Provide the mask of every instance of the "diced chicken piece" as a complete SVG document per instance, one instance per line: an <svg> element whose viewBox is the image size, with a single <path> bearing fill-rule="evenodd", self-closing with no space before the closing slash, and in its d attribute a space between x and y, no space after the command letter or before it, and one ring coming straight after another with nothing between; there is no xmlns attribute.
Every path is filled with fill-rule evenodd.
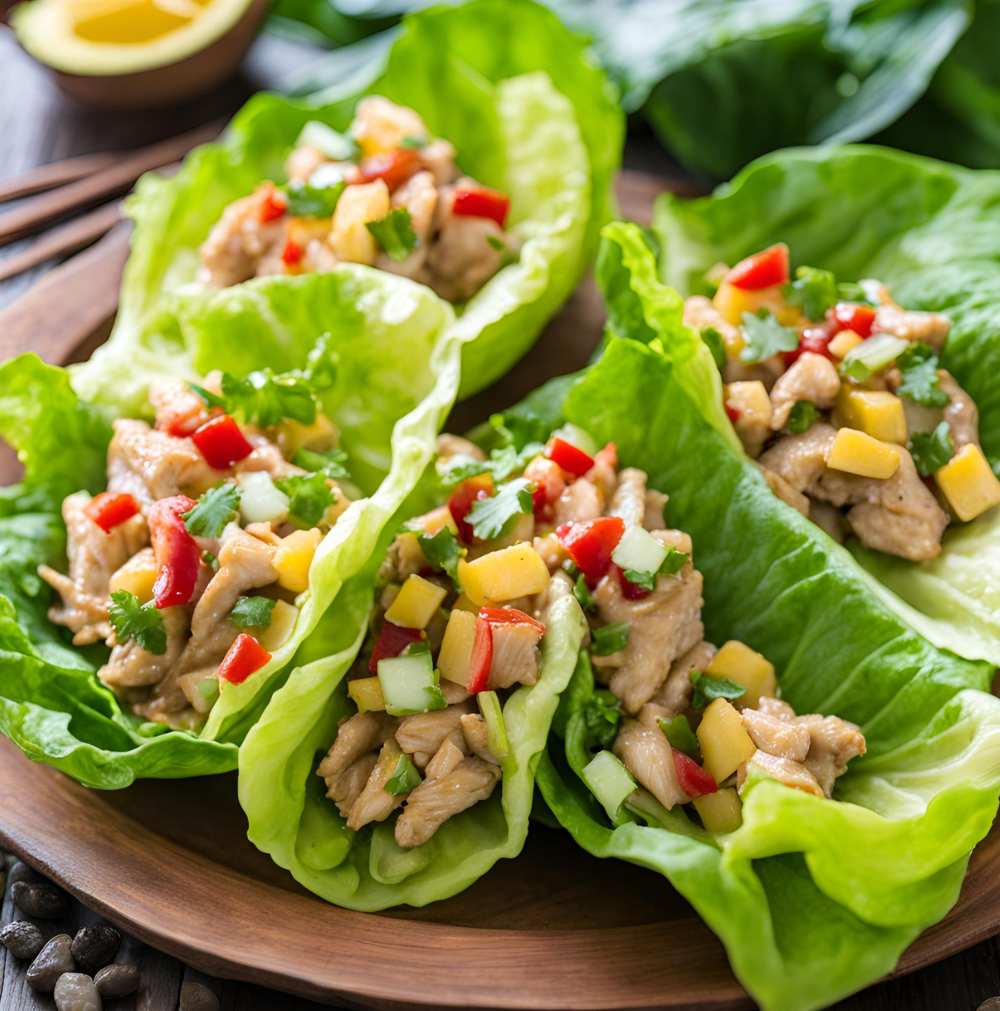
<svg viewBox="0 0 1000 1011"><path fill-rule="evenodd" d="M843 544L847 534L847 522L843 513L832 504L816 499L809 499L807 517L839 544Z"/></svg>
<svg viewBox="0 0 1000 1011"><path fill-rule="evenodd" d="M235 201L227 207L200 248L201 265L197 277L202 283L221 288L243 282L256 276L261 259L283 248L286 240L286 219L282 216L262 222L261 208L274 196L273 183L263 183L251 194Z"/></svg>
<svg viewBox="0 0 1000 1011"><path fill-rule="evenodd" d="M542 537L535 536L532 543L534 548L551 572L559 570L570 557L554 532Z"/></svg>
<svg viewBox="0 0 1000 1011"><path fill-rule="evenodd" d="M568 522L583 521L597 518L603 514L605 501L597 486L585 478L580 478L568 486L553 505L553 525L558 526Z"/></svg>
<svg viewBox="0 0 1000 1011"><path fill-rule="evenodd" d="M779 699L772 696L765 696L760 699L757 707L757 711L765 715L784 720L790 720L795 718L795 713L793 707L789 704Z"/></svg>
<svg viewBox="0 0 1000 1011"><path fill-rule="evenodd" d="M825 795L831 796L835 779L844 773L850 760L866 753L866 740L856 725L835 716L823 717L815 714L796 718L794 723L808 731L811 741L809 751L804 764L816 779Z"/></svg>
<svg viewBox="0 0 1000 1011"><path fill-rule="evenodd" d="M649 791L668 811L676 804L684 804L690 799L679 785L671 747L662 731L648 727L633 719L625 719L613 745L613 752L633 775L638 783Z"/></svg>
<svg viewBox="0 0 1000 1011"><path fill-rule="evenodd" d="M723 379L728 384L746 381L762 381L768 390L785 369L780 358L776 356L759 363L746 363L738 356L745 344L739 329L722 317L709 298L699 295L687 297L684 304L684 323L696 329L713 328L721 335L727 352L727 359L723 369Z"/></svg>
<svg viewBox="0 0 1000 1011"><path fill-rule="evenodd" d="M412 228L417 238L417 244L405 259L397 261L384 252L378 254L374 265L380 269L414 279L419 279L431 247L432 230L438 199L438 192L432 173L422 170L402 184L392 195L391 202L392 209L405 208L410 214Z"/></svg>
<svg viewBox="0 0 1000 1011"><path fill-rule="evenodd" d="M660 575L653 591L642 599L628 600L623 595L617 573L611 572L600 580L592 595L601 621L607 624L626 622L629 626L628 643L624 649L604 660L608 665L618 667L610 681L611 691L622 700L627 712L635 713L652 697L665 679L674 660L695 647L703 638L704 628L700 618L703 580L700 572L695 569L690 558L675 576ZM652 533L661 543L692 555L691 538L684 532L669 530Z"/></svg>
<svg viewBox="0 0 1000 1011"><path fill-rule="evenodd" d="M647 474L638 468L625 468L620 472L617 485L608 511L609 515L622 517L626 526L644 526L645 516Z"/></svg>
<svg viewBox="0 0 1000 1011"><path fill-rule="evenodd" d="M254 449L249 455L234 465L233 470L237 473L267 472L275 480L307 473L304 469L293 464L286 460L279 446L266 436L247 430L244 435Z"/></svg>
<svg viewBox="0 0 1000 1011"><path fill-rule="evenodd" d="M425 779L435 779L448 774L459 765L468 753L468 747L464 733L456 732L446 738L425 768Z"/></svg>
<svg viewBox="0 0 1000 1011"><path fill-rule="evenodd" d="M437 439L437 452L440 460L446 461L456 456L462 456L481 462L486 461L486 455L479 446L467 439L450 433L445 432L440 434Z"/></svg>
<svg viewBox="0 0 1000 1011"><path fill-rule="evenodd" d="M337 203L332 220L332 229L328 241L333 253L339 260L371 266L375 264L378 251L378 243L366 226L370 222L384 218L391 211L389 189L383 180L377 179L370 183L353 185L346 188Z"/></svg>
<svg viewBox="0 0 1000 1011"><path fill-rule="evenodd" d="M448 773L432 779L426 779L408 796L406 806L396 823L395 836L397 843L404 848L414 848L429 840L441 825L450 818L489 797L500 780L501 774L500 768L476 756L466 758Z"/></svg>
<svg viewBox="0 0 1000 1011"><path fill-rule="evenodd" d="M949 519L918 475L911 456L904 447L897 447L900 459L898 470L888 479L866 478L827 468L826 462L837 431L827 423L816 423L805 433L785 437L761 457L760 464L777 473L797 490L836 506L853 505L846 519L864 545L914 561L925 561L940 554L940 540Z"/></svg>
<svg viewBox="0 0 1000 1011"><path fill-rule="evenodd" d="M340 724L336 738L328 754L319 765L316 773L330 785L338 780L342 773L364 754L379 747L392 736L398 721L384 712L370 712L358 713L346 719Z"/></svg>
<svg viewBox="0 0 1000 1011"><path fill-rule="evenodd" d="M442 677L440 683L440 687L442 694L449 706L463 703L472 696L462 685Z"/></svg>
<svg viewBox="0 0 1000 1011"><path fill-rule="evenodd" d="M461 721L462 729L468 749L471 753L488 762L498 764L497 760L492 753L489 746L488 733L484 718L479 713L463 715Z"/></svg>
<svg viewBox="0 0 1000 1011"><path fill-rule="evenodd" d="M948 371L941 369L938 373L940 389L948 396L950 401L943 411L943 419L949 423L951 442L956 453L965 446L971 444L979 447L979 414L977 406L972 399L951 375Z"/></svg>
<svg viewBox="0 0 1000 1011"><path fill-rule="evenodd" d="M951 323L948 317L937 313L912 310L905 310L894 302L889 301L877 307L873 331L884 333L907 340L922 342L931 346L936 352L941 353L949 335Z"/></svg>
<svg viewBox="0 0 1000 1011"><path fill-rule="evenodd" d="M399 105L382 96L372 95L364 98L357 104L350 134L366 157L398 148L407 139L426 142L430 140L430 134L421 116L413 109Z"/></svg>
<svg viewBox="0 0 1000 1011"><path fill-rule="evenodd" d="M347 821L348 827L355 831L372 822L383 821L401 804L407 795L394 795L384 788L395 772L401 752L395 740L390 737L383 745L376 764L363 790L351 808Z"/></svg>
<svg viewBox="0 0 1000 1011"><path fill-rule="evenodd" d="M295 148L289 155L285 164L286 174L290 182L306 182L315 170L329 160L322 152L312 146L303 144Z"/></svg>
<svg viewBox="0 0 1000 1011"><path fill-rule="evenodd" d="M435 754L444 740L457 730L461 730L461 717L472 711L473 706L469 702L447 708L404 717L400 723L395 736L402 750L411 754L420 751Z"/></svg>
<svg viewBox="0 0 1000 1011"><path fill-rule="evenodd" d="M644 519L643 524L645 529L650 532L664 528L665 523L664 516L664 511L669 498L666 494L654 489L647 489L646 493Z"/></svg>
<svg viewBox="0 0 1000 1011"><path fill-rule="evenodd" d="M397 535L388 549L386 556L379 569L377 578L379 583L390 584L401 584L411 575L416 575L428 566L428 561L419 545L416 534L408 532Z"/></svg>
<svg viewBox="0 0 1000 1011"><path fill-rule="evenodd" d="M717 650L714 645L706 641L701 641L674 662L667 677L650 701L661 707L671 716L678 715L685 712L690 708L694 689L690 675L694 672L705 673Z"/></svg>
<svg viewBox="0 0 1000 1011"><path fill-rule="evenodd" d="M437 139L419 150L421 161L432 174L436 185L440 187L453 182L460 174L455 162L456 154L454 146L447 140Z"/></svg>
<svg viewBox="0 0 1000 1011"><path fill-rule="evenodd" d="M190 389L186 380L175 376L163 376L152 379L148 392L148 398L155 411L155 424L158 429L169 431L175 434L189 435L209 420L209 413L203 401Z"/></svg>
<svg viewBox="0 0 1000 1011"><path fill-rule="evenodd" d="M810 771L802 763L785 758L775 756L758 749L747 763L741 765L738 771L738 787L741 791L747 776L749 765L755 765L769 776L786 786L820 797L824 796L823 789Z"/></svg>
<svg viewBox="0 0 1000 1011"><path fill-rule="evenodd" d="M771 437L772 408L765 390L759 380L730 382L726 385L724 392L726 406L735 412L733 426L748 455L753 459L759 456L765 443Z"/></svg>
<svg viewBox="0 0 1000 1011"><path fill-rule="evenodd" d="M506 689L515 684L534 685L538 679L539 652L537 647L543 633L535 625L524 623L497 625L493 627L493 653L487 686L488 690Z"/></svg>
<svg viewBox="0 0 1000 1011"><path fill-rule="evenodd" d="M113 690L158 685L177 661L185 646L190 626L190 618L186 607L171 607L160 611L167 637L167 647L165 652L159 655L153 654L142 648L133 640L115 644L107 663L98 670L98 679Z"/></svg>
<svg viewBox="0 0 1000 1011"><path fill-rule="evenodd" d="M810 502L807 496L793 488L780 474L761 465L760 468L771 490L779 499L806 516L809 515Z"/></svg>
<svg viewBox="0 0 1000 1011"><path fill-rule="evenodd" d="M594 465L584 476L597 487L605 502L610 501L615 493L619 477L617 473L618 459L617 449L614 443L608 443L594 454Z"/></svg>
<svg viewBox="0 0 1000 1011"><path fill-rule="evenodd" d="M743 725L758 749L774 756L800 762L804 761L810 749L811 738L808 729L795 722L786 720L752 709L743 709L740 714Z"/></svg>
<svg viewBox="0 0 1000 1011"><path fill-rule="evenodd" d="M335 802L342 817L346 818L364 790L378 761L376 752L368 752L355 760L346 770L335 777L327 777L327 796Z"/></svg>
<svg viewBox="0 0 1000 1011"><path fill-rule="evenodd" d="M772 408L771 429L778 431L785 427L792 409L796 403L802 401L811 403L823 412L832 409L841 385L841 381L836 367L830 359L816 353L804 352L775 383L770 393Z"/></svg>

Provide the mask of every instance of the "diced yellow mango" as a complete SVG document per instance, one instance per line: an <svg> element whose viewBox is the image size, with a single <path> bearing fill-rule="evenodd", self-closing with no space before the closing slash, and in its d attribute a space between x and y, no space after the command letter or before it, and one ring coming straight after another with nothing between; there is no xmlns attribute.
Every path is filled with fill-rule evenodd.
<svg viewBox="0 0 1000 1011"><path fill-rule="evenodd" d="M453 605L453 611L457 610L469 612L473 614L478 614L479 608L465 593L461 593Z"/></svg>
<svg viewBox="0 0 1000 1011"><path fill-rule="evenodd" d="M452 611L444 635L438 657L437 665L443 678L464 686L469 681L472 648L475 636L477 618L475 613L457 609Z"/></svg>
<svg viewBox="0 0 1000 1011"><path fill-rule="evenodd" d="M777 683L774 666L766 658L743 643L732 639L725 643L715 654L706 671L709 676L717 678L726 678L746 688L746 694L735 701L740 707L754 708L758 705L761 698L776 695Z"/></svg>
<svg viewBox="0 0 1000 1011"><path fill-rule="evenodd" d="M850 428L842 428L838 431L827 460L828 466L834 469L864 477L879 479L886 479L892 476L899 467L900 457L898 449L888 443L880 441L860 431Z"/></svg>
<svg viewBox="0 0 1000 1011"><path fill-rule="evenodd" d="M507 601L541 592L548 586L550 575L545 563L530 544L519 544L486 554L472 562L461 559L458 564L458 579L465 593L473 603L481 606L502 604Z"/></svg>
<svg viewBox="0 0 1000 1011"><path fill-rule="evenodd" d="M285 601L277 600L272 611L270 624L266 628L260 629L251 629L250 633L256 638L262 647L272 654L289 640L293 631L299 612L295 606Z"/></svg>
<svg viewBox="0 0 1000 1011"><path fill-rule="evenodd" d="M359 712L374 711L385 711L386 705L380 681L376 675L372 677L352 680L348 682L348 694L358 707Z"/></svg>
<svg viewBox="0 0 1000 1011"><path fill-rule="evenodd" d="M425 629L447 595L447 590L417 575L410 575L385 614L387 620L397 625L409 628Z"/></svg>
<svg viewBox="0 0 1000 1011"><path fill-rule="evenodd" d="M742 804L736 789L731 787L719 790L715 793L694 798L693 803L706 830L713 833L722 834L735 831L742 825Z"/></svg>
<svg viewBox="0 0 1000 1011"><path fill-rule="evenodd" d="M133 594L144 604L153 598L153 587L157 573L157 567L152 551L142 551L133 556L112 575L109 584L109 594L123 589Z"/></svg>
<svg viewBox="0 0 1000 1011"><path fill-rule="evenodd" d="M980 448L973 444L967 444L952 459L935 473L935 480L951 507L962 521L970 521L1000 503L1000 484Z"/></svg>
<svg viewBox="0 0 1000 1011"><path fill-rule="evenodd" d="M295 531L283 539L274 556L273 563L278 573L278 584L284 588L296 593L304 592L308 587L308 577L313 558L323 535L317 528Z"/></svg>
<svg viewBox="0 0 1000 1011"><path fill-rule="evenodd" d="M385 217L390 212L390 194L384 180L378 179L370 183L351 185L346 188L337 202L332 221L332 230L328 242L338 260L374 266L378 248L375 238L367 228L365 224Z"/></svg>
<svg viewBox="0 0 1000 1011"><path fill-rule="evenodd" d="M737 428L741 422L758 422L769 428L771 422L772 404L764 383L758 380L736 381L725 385L725 401L740 413L736 422Z"/></svg>
<svg viewBox="0 0 1000 1011"><path fill-rule="evenodd" d="M802 311L796 306L788 306L783 298L780 285L756 290L743 290L726 281L722 281L713 299L713 305L726 321L735 326L740 326L743 312L755 314L762 308L769 309L778 319L781 324L787 326L796 326L802 321Z"/></svg>
<svg viewBox="0 0 1000 1011"><path fill-rule="evenodd" d="M422 528L427 534L434 535L446 527L454 535L458 536L458 527L448 506L444 505L427 513L417 521Z"/></svg>
<svg viewBox="0 0 1000 1011"><path fill-rule="evenodd" d="M290 459L300 449L323 452L335 446L339 437L338 429L324 413L317 413L315 420L307 425L290 418L283 419L278 427L277 440L285 456Z"/></svg>
<svg viewBox="0 0 1000 1011"><path fill-rule="evenodd" d="M839 359L843 359L852 349L862 343L863 339L860 335L850 329L844 329L832 339L828 345L828 349L831 355Z"/></svg>
<svg viewBox="0 0 1000 1011"><path fill-rule="evenodd" d="M906 445L908 438L908 432L903 400L889 392L858 389L844 384L838 393L833 418L835 424L861 431L875 439L885 442Z"/></svg>
<svg viewBox="0 0 1000 1011"><path fill-rule="evenodd" d="M719 782L725 780L756 752L756 748L742 724L740 715L730 702L718 697L706 708L696 733L703 758L703 767Z"/></svg>
<svg viewBox="0 0 1000 1011"><path fill-rule="evenodd" d="M412 109L398 105L381 96L369 96L361 100L356 110L356 116L351 128L352 137L359 146L364 157L389 151L400 146L404 139L411 137L426 141L430 139L427 128L419 114Z"/></svg>

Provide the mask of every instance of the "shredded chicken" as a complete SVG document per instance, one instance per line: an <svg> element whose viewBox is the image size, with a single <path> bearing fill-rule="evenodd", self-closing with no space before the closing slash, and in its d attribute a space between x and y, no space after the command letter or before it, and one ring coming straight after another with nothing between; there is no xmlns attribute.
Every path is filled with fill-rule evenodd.
<svg viewBox="0 0 1000 1011"><path fill-rule="evenodd" d="M690 676L693 672L705 673L717 650L714 645L706 641L701 641L674 662L667 677L650 701L663 708L669 716L681 714L690 708L693 695L693 686Z"/></svg>
<svg viewBox="0 0 1000 1011"><path fill-rule="evenodd" d="M634 526L643 527L645 522L646 490L647 476L645 472L636 468L625 468L618 474L618 482L608 510L609 515L622 517L627 527Z"/></svg>
<svg viewBox="0 0 1000 1011"><path fill-rule="evenodd" d="M328 754L318 767L317 774L326 780L328 787L332 786L346 769L367 752L382 745L391 736L395 728L396 720L383 712L370 712L358 713L340 723L336 738Z"/></svg>
<svg viewBox="0 0 1000 1011"><path fill-rule="evenodd" d="M671 747L664 734L657 728L652 728L632 719L625 719L622 724L613 746L613 752L633 775L638 783L647 789L669 811L674 805L686 803L690 799L681 787L678 781Z"/></svg>
<svg viewBox="0 0 1000 1011"><path fill-rule="evenodd" d="M775 496L805 516L809 516L810 504L808 497L797 490L779 474L765 466L760 465L760 469Z"/></svg>
<svg viewBox="0 0 1000 1011"><path fill-rule="evenodd" d="M975 403L948 371L941 369L938 373L940 389L949 397L949 405L943 409L943 416L950 426L950 437L956 453L968 444L979 446L979 412Z"/></svg>
<svg viewBox="0 0 1000 1011"><path fill-rule="evenodd" d="M98 670L98 678L112 689L146 687L158 684L174 666L184 649L190 628L190 617L187 607L170 607L160 611L167 637L167 647L165 652L159 655L153 654L142 648L133 639L113 646L109 661Z"/></svg>
<svg viewBox="0 0 1000 1011"><path fill-rule="evenodd" d="M485 721L480 714L465 714L461 718L462 729L469 751L486 761L498 764L496 758L492 753L489 746L488 733Z"/></svg>
<svg viewBox="0 0 1000 1011"><path fill-rule="evenodd" d="M811 403L820 410L832 410L842 382L835 366L827 357L806 351L777 379L770 393L772 408L771 429L779 432L787 423L792 410L796 403L801 401Z"/></svg>
<svg viewBox="0 0 1000 1011"><path fill-rule="evenodd" d="M515 684L534 685L538 679L539 653L537 646L542 635L542 630L528 623L496 625L493 630L493 654L489 673L488 690L495 690L508 688Z"/></svg>
<svg viewBox="0 0 1000 1011"><path fill-rule="evenodd" d="M604 513L605 499L597 486L585 477L577 480L568 486L553 506L553 524L557 527L563 523L595 519Z"/></svg>
<svg viewBox="0 0 1000 1011"><path fill-rule="evenodd" d="M342 816L346 819L349 815L352 808L364 790L377 763L377 753L367 752L357 759L338 776L327 778L327 796L335 802Z"/></svg>
<svg viewBox="0 0 1000 1011"><path fill-rule="evenodd" d="M395 795L386 790L385 786L392 777L397 766L401 752L395 740L390 738L383 744L376 764L364 788L351 808L347 821L348 827L355 831L372 822L383 822L405 800L405 794Z"/></svg>
<svg viewBox="0 0 1000 1011"><path fill-rule="evenodd" d="M464 733L455 732L446 738L425 768L425 778L432 779L445 775L453 770L466 756L468 752L468 745Z"/></svg>
<svg viewBox="0 0 1000 1011"><path fill-rule="evenodd" d="M462 728L461 717L472 711L473 706L468 703L447 708L413 715L403 718L396 732L396 739L403 751L410 753L421 751L433 754L438 750L442 742L454 732Z"/></svg>
<svg viewBox="0 0 1000 1011"><path fill-rule="evenodd" d="M912 310L905 310L890 300L877 307L873 331L889 334L896 337L928 344L940 354L943 349L950 331L950 320L942 314Z"/></svg>
<svg viewBox="0 0 1000 1011"><path fill-rule="evenodd" d="M286 243L286 223L282 219L262 221L261 207L274 191L273 185L265 184L249 195L235 201L225 209L220 220L213 226L200 250L201 260L198 280L215 287L226 287L248 280L256 275L261 261L280 253Z"/></svg>

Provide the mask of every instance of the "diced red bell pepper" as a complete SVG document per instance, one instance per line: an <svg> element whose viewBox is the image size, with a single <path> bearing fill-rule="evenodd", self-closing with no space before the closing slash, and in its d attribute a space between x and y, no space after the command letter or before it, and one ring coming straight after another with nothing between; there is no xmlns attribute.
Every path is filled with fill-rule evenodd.
<svg viewBox="0 0 1000 1011"><path fill-rule="evenodd" d="M230 648L217 671L219 679L235 685L243 683L251 675L262 668L271 660L272 655L260 645L258 641L247 633L241 633Z"/></svg>
<svg viewBox="0 0 1000 1011"><path fill-rule="evenodd" d="M398 148L391 151L370 156L361 162L358 172L349 182L369 183L381 178L390 190L394 190L416 173L422 167L422 162L416 150L409 148Z"/></svg>
<svg viewBox="0 0 1000 1011"><path fill-rule="evenodd" d="M792 365L805 351L821 355L833 361L833 357L829 350L829 344L835 334L835 329L828 322L817 326L803 329L798 347L791 351L780 353L786 367Z"/></svg>
<svg viewBox="0 0 1000 1011"><path fill-rule="evenodd" d="M734 424L739 420L741 412L727 400L724 404L724 408L728 418Z"/></svg>
<svg viewBox="0 0 1000 1011"><path fill-rule="evenodd" d="M458 528L460 540L468 545L475 541L472 526L464 519L476 501L491 497L494 490L494 483L491 474L482 474L468 479L460 483L451 493L448 500L448 508Z"/></svg>
<svg viewBox="0 0 1000 1011"><path fill-rule="evenodd" d="M546 626L542 623L524 612L514 608L505 608L483 607L479 611L479 617L486 620L493 627L500 625L529 624L542 634L546 632Z"/></svg>
<svg viewBox="0 0 1000 1011"><path fill-rule="evenodd" d="M672 748L674 762L679 784L684 791L689 797L694 798L718 792L718 785L714 777L700 766L691 758L678 750Z"/></svg>
<svg viewBox="0 0 1000 1011"><path fill-rule="evenodd" d="M490 621L480 613L477 619L474 639L470 662L470 672L466 690L473 694L486 690L493 657L493 631Z"/></svg>
<svg viewBox="0 0 1000 1011"><path fill-rule="evenodd" d="M406 647L425 638L425 634L422 630L395 625L391 621L385 620L375 645L369 665L370 674L378 674L378 664L380 660L399 656Z"/></svg>
<svg viewBox="0 0 1000 1011"><path fill-rule="evenodd" d="M187 604L191 598L197 581L201 559L201 550L185 526L182 514L196 507L197 502L187 496L178 495L156 501L151 508L148 517L151 542L157 567L157 574L153 589L153 596L156 607L160 609Z"/></svg>
<svg viewBox="0 0 1000 1011"><path fill-rule="evenodd" d="M787 244L779 243L741 261L727 273L724 280L737 288L744 290L757 290L785 283L789 280L789 252Z"/></svg>
<svg viewBox="0 0 1000 1011"><path fill-rule="evenodd" d="M281 259L284 264L289 267L294 267L300 264L304 255L304 249L290 238L286 242L281 254Z"/></svg>
<svg viewBox="0 0 1000 1011"><path fill-rule="evenodd" d="M567 472L578 478L588 472L594 465L594 458L571 443L561 438L553 436L546 445L546 456Z"/></svg>
<svg viewBox="0 0 1000 1011"><path fill-rule="evenodd" d="M453 214L458 217L476 217L489 219L495 221L499 227L503 229L510 207L510 200L508 196L496 190L483 187L474 189L468 188L455 188L453 196Z"/></svg>
<svg viewBox="0 0 1000 1011"><path fill-rule="evenodd" d="M224 469L245 458L253 452L253 447L243 435L233 416L223 414L210 420L193 433L192 438L195 444L211 467L218 469Z"/></svg>
<svg viewBox="0 0 1000 1011"><path fill-rule="evenodd" d="M867 338L871 335L873 326L875 321L876 311L872 306L850 303L838 303L833 310L833 316L840 329L849 329L856 333L863 338Z"/></svg>
<svg viewBox="0 0 1000 1011"><path fill-rule="evenodd" d="M593 585L607 573L611 565L611 555L626 530L622 517L612 516L580 522L572 522L559 526L556 532L558 538L589 584Z"/></svg>
<svg viewBox="0 0 1000 1011"><path fill-rule="evenodd" d="M619 566L614 566L617 570L621 589L623 597L628 600L639 600L644 598L653 592L628 580L623 571Z"/></svg>
<svg viewBox="0 0 1000 1011"><path fill-rule="evenodd" d="M275 220L285 214L287 207L285 200L279 196L273 184L263 190L261 198L257 208L257 218L262 224Z"/></svg>
<svg viewBox="0 0 1000 1011"><path fill-rule="evenodd" d="M166 386L158 393L155 405L156 411L156 429L178 437L188 437L207 420L209 414L203 401L192 391L179 383Z"/></svg>
<svg viewBox="0 0 1000 1011"><path fill-rule="evenodd" d="M116 493L107 491L97 494L84 508L84 513L98 526L107 534L115 527L138 514L139 508L133 496L128 493Z"/></svg>

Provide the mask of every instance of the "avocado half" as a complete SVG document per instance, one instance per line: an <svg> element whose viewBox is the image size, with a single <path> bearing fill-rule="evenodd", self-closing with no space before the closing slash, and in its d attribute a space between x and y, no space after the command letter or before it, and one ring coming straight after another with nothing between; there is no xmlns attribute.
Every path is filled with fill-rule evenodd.
<svg viewBox="0 0 1000 1011"><path fill-rule="evenodd" d="M52 70L60 89L84 104L107 109L137 109L167 105L206 92L233 74L250 46L269 0L32 0L14 7L11 20L19 42L28 53Z"/></svg>

